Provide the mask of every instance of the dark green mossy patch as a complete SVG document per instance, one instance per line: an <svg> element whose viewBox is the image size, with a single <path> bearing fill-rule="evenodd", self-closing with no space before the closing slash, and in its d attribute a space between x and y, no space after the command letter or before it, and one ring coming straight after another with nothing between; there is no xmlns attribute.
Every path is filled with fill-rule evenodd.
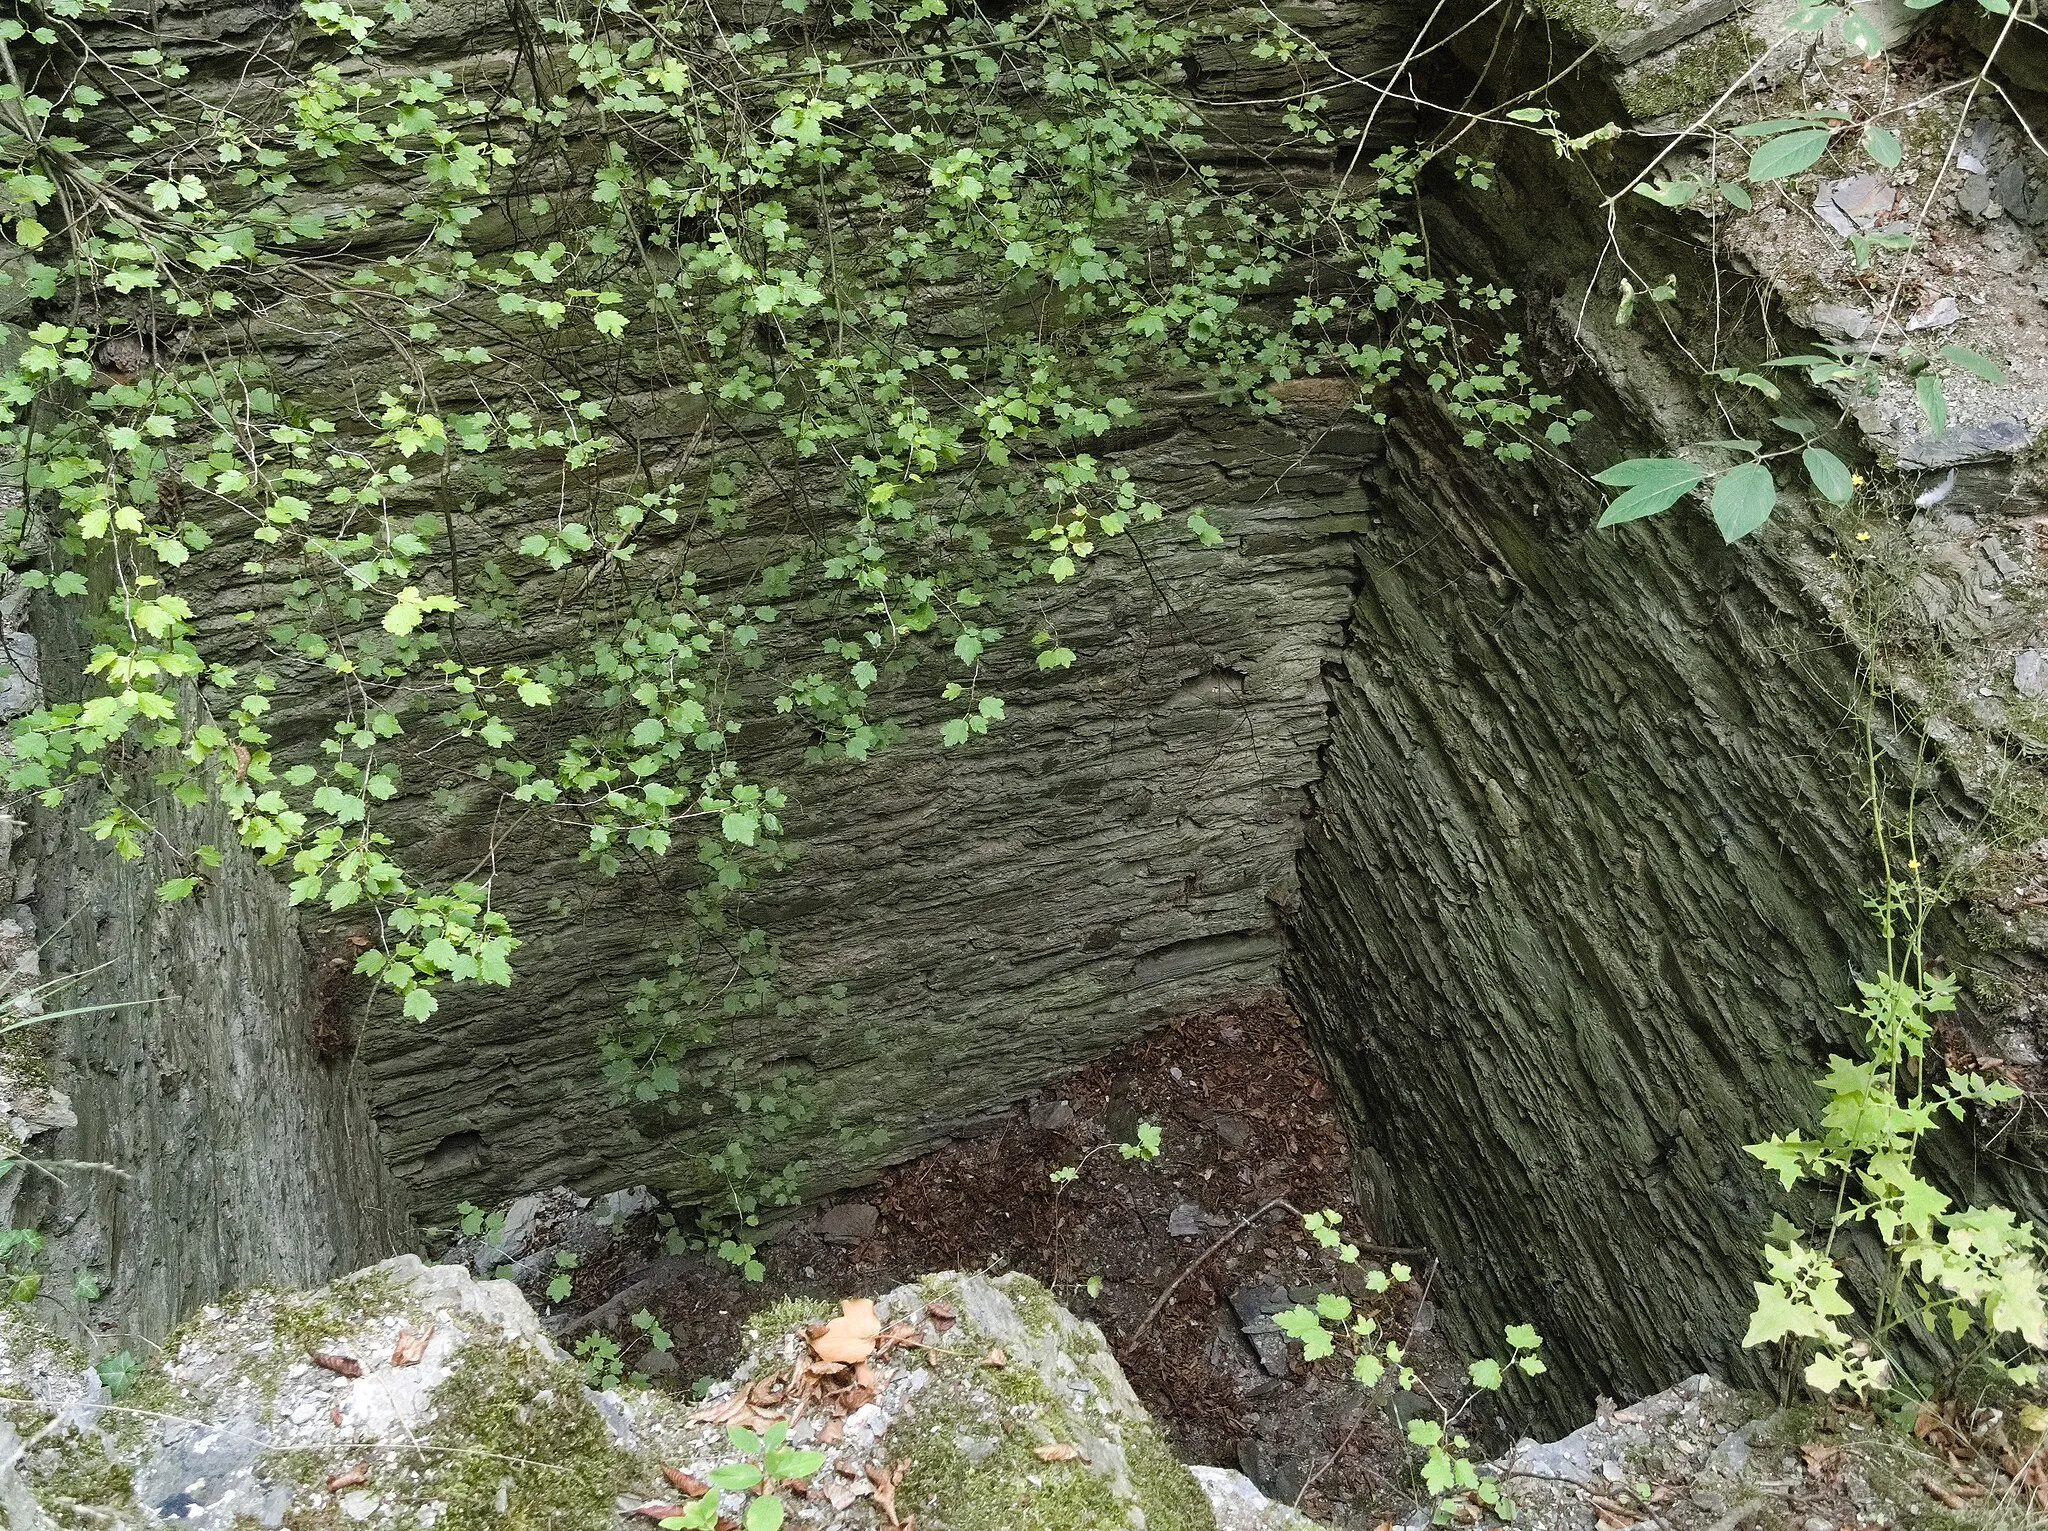
<svg viewBox="0 0 2048 1531"><path fill-rule="evenodd" d="M1618 83L1622 103L1636 121L1647 121L1700 108L1715 99L1746 70L1764 46L1746 26L1730 22L1647 61L1623 74Z"/></svg>
<svg viewBox="0 0 2048 1531"><path fill-rule="evenodd" d="M503 1350L477 1340L464 1348L433 1396L439 1417L421 1439L431 1450L413 1463L425 1475L419 1499L446 1503L439 1525L446 1531L593 1531L616 1525L615 1500L626 1459L614 1449L605 1423L584 1395L579 1370L520 1349Z"/></svg>

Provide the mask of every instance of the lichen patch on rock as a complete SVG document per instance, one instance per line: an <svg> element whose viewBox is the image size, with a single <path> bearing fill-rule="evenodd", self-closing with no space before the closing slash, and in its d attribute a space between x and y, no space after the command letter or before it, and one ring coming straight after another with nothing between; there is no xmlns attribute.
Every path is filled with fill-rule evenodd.
<svg viewBox="0 0 2048 1531"><path fill-rule="evenodd" d="M205 1310L181 1331L135 1390L115 1400L78 1355L15 1313L0 1338L0 1388L16 1403L0 1441L0 1505L16 1528L188 1526L203 1531L289 1526L299 1531L575 1530L655 1526L716 1493L721 1524L738 1524L758 1494L781 1497L789 1525L827 1531L983 1531L1195 1531L1308 1523L1242 1519L1258 1493L1231 1472L1194 1476L1174 1459L1095 1327L1073 1318L1030 1278L941 1274L847 1309L861 1321L833 1327L813 1304L782 1304L759 1318L743 1365L696 1404L655 1390L593 1391L582 1366L560 1353L516 1286L405 1255L311 1294L260 1292Z"/></svg>

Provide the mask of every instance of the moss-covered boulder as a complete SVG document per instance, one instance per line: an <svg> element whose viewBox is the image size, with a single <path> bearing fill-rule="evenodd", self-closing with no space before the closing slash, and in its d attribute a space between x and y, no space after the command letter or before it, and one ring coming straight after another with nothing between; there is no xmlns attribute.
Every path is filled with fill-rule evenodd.
<svg viewBox="0 0 2048 1531"><path fill-rule="evenodd" d="M922 1531L1201 1531L1225 1528L1303 1526L1218 1469L1198 1479L1174 1459L1095 1327L1075 1319L1029 1278L943 1274L838 1312L788 1302L758 1317L745 1363L699 1401L647 1389L594 1390L589 1367L557 1350L516 1287L404 1256L310 1293L260 1292L206 1310L180 1330L134 1386L115 1398L84 1359L13 1314L0 1327L0 1393L12 1397L0 1459L0 1504L13 1528L185 1526L220 1531L289 1526L294 1531L580 1531L682 1522L759 1527L775 1519L758 1501L779 1500L783 1524L826 1531L881 1531L915 1521Z"/></svg>

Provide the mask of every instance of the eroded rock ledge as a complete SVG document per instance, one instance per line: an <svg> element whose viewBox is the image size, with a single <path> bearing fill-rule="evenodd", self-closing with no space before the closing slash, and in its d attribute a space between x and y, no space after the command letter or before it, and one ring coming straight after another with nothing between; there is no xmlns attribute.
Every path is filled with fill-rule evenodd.
<svg viewBox="0 0 2048 1531"><path fill-rule="evenodd" d="M558 1351L516 1285L402 1255L313 1292L259 1291L201 1311L118 1397L76 1350L12 1305L0 1309L0 1505L10 1531L178 1525L209 1531L288 1527L296 1531L618 1531L656 1527L715 1496L719 1528L781 1525L839 1531L1323 1531L1231 1470L1178 1462L1094 1325L1074 1318L1029 1276L940 1273L840 1308L787 1300L756 1316L742 1364L700 1400L630 1384L600 1391L586 1362ZM1537 1531L1734 1531L1738 1526L1863 1527L1990 1524L2039 1480L2030 1459L2015 1477L1933 1452L1873 1418L1786 1412L1702 1375L1623 1410L1605 1404L1594 1422L1548 1446L1525 1440L1488 1467ZM773 1472L784 1519L749 1513L761 1467ZM1474 1525L1479 1507L1447 1501L1437 1520ZM1416 1531L1433 1523L1427 1501L1401 1523Z"/></svg>
<svg viewBox="0 0 2048 1531"><path fill-rule="evenodd" d="M173 1337L160 1362L117 1399L69 1345L43 1334L16 1308L0 1319L0 1389L14 1401L0 1419L0 1503L16 1531L109 1526L432 1528L651 1528L695 1501L720 1469L763 1458L733 1432L787 1420L787 1447L823 1455L781 1486L790 1525L848 1531L916 1524L928 1531L1312 1531L1312 1522L1267 1501L1235 1472L1182 1467L1128 1385L1097 1328L1072 1317L1029 1277L938 1274L847 1310L869 1320L869 1361L826 1366L808 1337L829 1314L809 1304L783 1303L759 1316L743 1365L699 1405L653 1389L592 1390L585 1366L556 1349L516 1286L406 1255L374 1266L313 1293L259 1292L204 1310ZM719 1525L738 1524L752 1496L725 1492Z"/></svg>

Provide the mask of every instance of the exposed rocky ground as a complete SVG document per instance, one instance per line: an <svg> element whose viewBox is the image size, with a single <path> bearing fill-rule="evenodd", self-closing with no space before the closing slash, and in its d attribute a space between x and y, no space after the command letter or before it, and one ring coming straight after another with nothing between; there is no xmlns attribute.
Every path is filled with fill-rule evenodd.
<svg viewBox="0 0 2048 1531"><path fill-rule="evenodd" d="M562 1354L515 1286L404 1255L311 1294L259 1293L203 1311L117 1396L74 1350L10 1306L0 1332L0 1504L13 1531L177 1523L202 1531L475 1528L809 1527L827 1531L1312 1531L1317 1525L1225 1467L1183 1468L1131 1389L1098 1328L1073 1317L1027 1276L944 1273L840 1306L784 1301L747 1322L742 1364L695 1402L607 1378ZM1535 1531L1733 1531L1746 1526L1820 1531L1989 1521L2032 1500L2039 1437L2015 1479L1965 1467L1935 1426L1923 1445L1868 1418L1820 1421L1771 1409L1701 1376L1545 1446L1525 1441L1488 1468ZM1474 1523L1478 1506L1458 1500L1439 1514ZM1426 1506L1405 1517L1404 1531L1429 1524Z"/></svg>
<svg viewBox="0 0 2048 1531"><path fill-rule="evenodd" d="M745 1362L695 1406L651 1389L593 1390L587 1370L557 1351L516 1287L405 1255L309 1295L264 1293L206 1311L179 1333L139 1384L115 1399L80 1357L12 1311L5 1329L7 1417L0 1425L0 1496L12 1527L189 1525L195 1527L585 1528L676 1523L773 1526L754 1501L777 1496L790 1525L853 1531L912 1527L981 1531L1209 1527L1214 1495L1234 1531L1279 1531L1308 1524L1230 1473L1191 1474L1174 1459L1093 1326L1072 1318L1029 1278L938 1274L873 1301L849 1300L835 1318L818 1305L780 1304L750 1324Z"/></svg>
<svg viewBox="0 0 2048 1531"><path fill-rule="evenodd" d="M515 1201L495 1234L458 1240L453 1255L517 1279L538 1304L571 1254L570 1292L547 1319L565 1344L601 1332L621 1346L624 1365L674 1389L727 1373L746 1346L746 1317L773 1299L879 1295L934 1268L1026 1271L1105 1333L1135 1388L1184 1460L1240 1469L1265 1492L1328 1519L1371 1526L1405 1506L1413 1488L1398 1427L1364 1403L1335 1362L1305 1367L1270 1315L1337 1282L1335 1262L1304 1233L1295 1210L1338 1209L1360 1239L1372 1231L1353 1198L1352 1162L1322 1075L1294 1016L1275 1000L1194 1016L1085 1070L845 1199L770 1227L764 1240L765 1281L750 1284L734 1267L699 1254L670 1254L651 1198L580 1198L563 1189ZM1419 1279L1373 1300L1429 1372L1443 1371L1427 1294L1438 1278L1426 1257L1406 1251ZM1124 1160L1113 1145L1134 1139L1141 1120L1162 1129L1157 1160ZM655 1350L632 1316L644 1310L675 1338L672 1352ZM1053 1171L1078 1165L1074 1181L1054 1183Z"/></svg>

